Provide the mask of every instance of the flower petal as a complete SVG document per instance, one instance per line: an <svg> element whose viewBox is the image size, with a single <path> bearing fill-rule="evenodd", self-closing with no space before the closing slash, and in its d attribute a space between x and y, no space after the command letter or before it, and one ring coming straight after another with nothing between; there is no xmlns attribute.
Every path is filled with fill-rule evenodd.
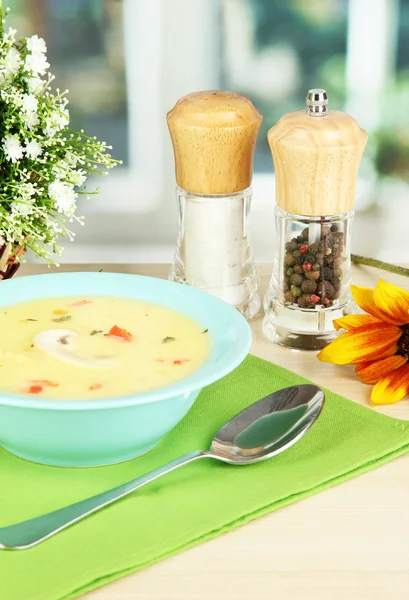
<svg viewBox="0 0 409 600"><path fill-rule="evenodd" d="M322 362L330 362L336 364L357 364L378 359L383 359L396 353L397 349L396 343L402 334L401 329L384 323L375 323L352 330L341 335L321 351L317 356Z"/></svg>
<svg viewBox="0 0 409 600"><path fill-rule="evenodd" d="M371 384L375 384L390 373L406 364L408 359L405 357L397 355L393 355L381 360L377 360L357 365L355 370L358 377L363 383Z"/></svg>
<svg viewBox="0 0 409 600"><path fill-rule="evenodd" d="M380 279L375 289L373 298L377 308L385 316L384 320L397 325L403 325L409 323L409 292L400 288L381 279Z"/></svg>
<svg viewBox="0 0 409 600"><path fill-rule="evenodd" d="M409 392L409 365L406 365L390 373L375 385L372 391L371 398L373 403L377 405L384 404L391 404L397 402L405 397Z"/></svg>
<svg viewBox="0 0 409 600"><path fill-rule="evenodd" d="M374 290L358 286L351 285L350 287L354 300L362 310L363 310L381 321L384 320L382 312L378 308L375 303L374 298Z"/></svg>
<svg viewBox="0 0 409 600"><path fill-rule="evenodd" d="M359 327L376 323L380 323L383 322L371 315L363 314L353 314L337 319L333 320L334 329L338 330L340 329L351 330L355 329Z"/></svg>

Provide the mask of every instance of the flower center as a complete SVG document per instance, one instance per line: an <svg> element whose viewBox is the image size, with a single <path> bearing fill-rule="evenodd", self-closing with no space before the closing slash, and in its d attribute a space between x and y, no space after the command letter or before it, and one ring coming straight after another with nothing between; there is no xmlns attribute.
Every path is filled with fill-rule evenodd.
<svg viewBox="0 0 409 600"><path fill-rule="evenodd" d="M407 325L401 326L402 334L400 338L397 343L398 349L397 354L403 356L407 358L409 358L409 324Z"/></svg>

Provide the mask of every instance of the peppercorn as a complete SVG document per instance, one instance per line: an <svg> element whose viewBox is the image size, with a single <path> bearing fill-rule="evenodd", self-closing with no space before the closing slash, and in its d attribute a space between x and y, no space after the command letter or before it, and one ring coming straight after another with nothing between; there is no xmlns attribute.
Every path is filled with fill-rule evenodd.
<svg viewBox="0 0 409 600"><path fill-rule="evenodd" d="M291 276L290 281L291 285L298 286L300 285L303 280L303 276L300 274L295 273Z"/></svg>
<svg viewBox="0 0 409 600"><path fill-rule="evenodd" d="M305 271L304 276L309 280L317 281L320 277L320 271L314 271L310 270L312 271Z"/></svg>
<svg viewBox="0 0 409 600"><path fill-rule="evenodd" d="M317 286L316 282L312 280L308 279L306 279L302 282L301 286L301 290L306 293L312 294L316 290Z"/></svg>
<svg viewBox="0 0 409 600"><path fill-rule="evenodd" d="M297 286L292 285L291 287L291 291L292 293L295 297L299 297L301 294L301 288Z"/></svg>
<svg viewBox="0 0 409 600"><path fill-rule="evenodd" d="M335 224L334 223L331 227L331 232L338 232L339 230L338 226Z"/></svg>
<svg viewBox="0 0 409 600"><path fill-rule="evenodd" d="M315 304L320 301L320 297L315 294L312 294L310 297L310 301L314 304Z"/></svg>
<svg viewBox="0 0 409 600"><path fill-rule="evenodd" d="M323 265L324 259L324 254L322 253L317 253L315 257L315 261L321 266Z"/></svg>
<svg viewBox="0 0 409 600"><path fill-rule="evenodd" d="M290 303L294 303L295 299L294 295L290 292L292 291L288 291L284 294L284 298L286 302Z"/></svg>
<svg viewBox="0 0 409 600"><path fill-rule="evenodd" d="M299 237L298 235L296 239L298 244L303 244L304 242L305 241L303 236L301 234Z"/></svg>
<svg viewBox="0 0 409 600"><path fill-rule="evenodd" d="M324 267L322 271L323 271L322 275L324 280L331 281L332 281L334 276L333 271L330 267Z"/></svg>
<svg viewBox="0 0 409 600"><path fill-rule="evenodd" d="M326 249L324 254L327 256L331 255L332 251L331 248L328 248Z"/></svg>
<svg viewBox="0 0 409 600"><path fill-rule="evenodd" d="M328 237L330 233L330 229L328 226L324 225L321 228L321 238L322 240Z"/></svg>
<svg viewBox="0 0 409 600"><path fill-rule="evenodd" d="M290 266L294 265L295 261L295 258L293 254L288 252L285 257L285 264L289 266Z"/></svg>
<svg viewBox="0 0 409 600"><path fill-rule="evenodd" d="M291 252L297 249L297 242L294 240L292 240L286 243L285 248L286 250Z"/></svg>
<svg viewBox="0 0 409 600"><path fill-rule="evenodd" d="M333 234L330 234L326 237L325 242L326 247L328 247L333 248L335 241Z"/></svg>
<svg viewBox="0 0 409 600"><path fill-rule="evenodd" d="M340 277L342 274L342 269L339 267L334 267L334 276L336 277Z"/></svg>
<svg viewBox="0 0 409 600"><path fill-rule="evenodd" d="M310 249L311 253L315 254L319 252L319 245L318 243L314 243L310 245Z"/></svg>
<svg viewBox="0 0 409 600"><path fill-rule="evenodd" d="M320 295L321 297L325 296L326 292L325 286L325 282L321 281L319 281L317 285L316 293Z"/></svg>
<svg viewBox="0 0 409 600"><path fill-rule="evenodd" d="M315 255L310 252L305 255L304 256L304 262L309 262L314 263L315 261Z"/></svg>
<svg viewBox="0 0 409 600"><path fill-rule="evenodd" d="M309 248L310 247L306 244L302 244L299 248L299 250L302 254L306 254L308 252Z"/></svg>
<svg viewBox="0 0 409 600"><path fill-rule="evenodd" d="M329 306L327 305L331 304L331 302L329 298L327 297L325 297L322 302L323 302L324 305Z"/></svg>
<svg viewBox="0 0 409 600"><path fill-rule="evenodd" d="M298 299L298 304L300 307L301 308L312 308L313 305L311 301L310 296L309 294L302 294Z"/></svg>
<svg viewBox="0 0 409 600"><path fill-rule="evenodd" d="M327 281L321 281L319 282L318 283L316 293L323 297L327 296L328 297L332 297L334 293L334 286L330 283Z"/></svg>
<svg viewBox="0 0 409 600"><path fill-rule="evenodd" d="M297 258L301 256L301 254L300 250L296 249L298 250L294 250L292 254L294 258Z"/></svg>
<svg viewBox="0 0 409 600"><path fill-rule="evenodd" d="M312 267L312 266L311 262L307 262L306 264L305 262L302 266L303 271L310 271Z"/></svg>
<svg viewBox="0 0 409 600"><path fill-rule="evenodd" d="M294 271L295 270L291 267L287 269L286 274L289 278L290 277L293 275Z"/></svg>
<svg viewBox="0 0 409 600"><path fill-rule="evenodd" d="M302 234L303 239L308 240L309 234L309 229L308 227L303 230L301 236Z"/></svg>
<svg viewBox="0 0 409 600"><path fill-rule="evenodd" d="M326 281L325 284L326 295L328 298L332 298L334 294L334 287L330 282Z"/></svg>
<svg viewBox="0 0 409 600"><path fill-rule="evenodd" d="M318 263L314 263L312 267L312 271L319 271L320 269L320 264Z"/></svg>
<svg viewBox="0 0 409 600"><path fill-rule="evenodd" d="M293 268L294 273L303 273L303 271L301 265L295 264Z"/></svg>

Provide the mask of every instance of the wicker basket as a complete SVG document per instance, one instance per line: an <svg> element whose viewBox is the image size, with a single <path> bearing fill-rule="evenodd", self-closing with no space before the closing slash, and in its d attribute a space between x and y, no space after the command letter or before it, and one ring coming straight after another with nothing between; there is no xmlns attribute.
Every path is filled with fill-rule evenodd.
<svg viewBox="0 0 409 600"><path fill-rule="evenodd" d="M19 268L20 264L18 257L20 257L24 254L25 250L21 247L15 248L10 244L2 244L0 247L0 281L4 279L8 279L13 277Z"/></svg>

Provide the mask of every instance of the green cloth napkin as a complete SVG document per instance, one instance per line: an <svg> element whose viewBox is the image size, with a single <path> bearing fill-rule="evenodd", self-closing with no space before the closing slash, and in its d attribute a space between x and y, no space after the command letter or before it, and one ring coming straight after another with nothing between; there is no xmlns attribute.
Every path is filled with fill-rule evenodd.
<svg viewBox="0 0 409 600"><path fill-rule="evenodd" d="M32 549L19 552L0 552L0 600L68 600L245 523L253 519L367 471L409 450L409 423L383 416L328 391L322 416L302 440L281 455L259 464L234 467L206 459L192 463L152 483L125 499ZM207 449L214 434L227 420L248 405L280 387L307 382L301 376L249 355L244 363L231 374L203 391L186 417L157 448L143 457L116 466L88 469L66 469L41 466L25 462L0 449L0 527L30 518L98 493L142 474L194 449Z"/></svg>

